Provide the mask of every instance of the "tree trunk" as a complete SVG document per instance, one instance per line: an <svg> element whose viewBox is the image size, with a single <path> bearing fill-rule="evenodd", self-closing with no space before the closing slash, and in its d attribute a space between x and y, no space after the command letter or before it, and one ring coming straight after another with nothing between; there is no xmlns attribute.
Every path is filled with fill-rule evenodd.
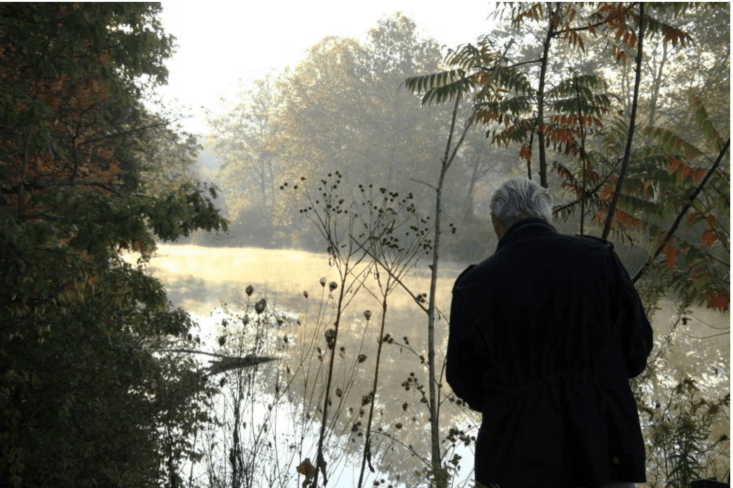
<svg viewBox="0 0 733 488"><path fill-rule="evenodd" d="M475 205L474 192L475 186L479 178L479 166L481 162L481 153L475 158L472 170L472 173L467 192L461 212L461 218L465 221L472 221L474 217L474 209Z"/></svg>
<svg viewBox="0 0 733 488"><path fill-rule="evenodd" d="M439 250L441 230L442 202L442 189L447 171L452 163L458 150L463 142L470 126L470 119L466 124L460 138L452 148L452 144L459 103L461 98L459 94L456 99L452 117L451 125L444 156L441 162L441 169L436 189L433 255L431 270L431 279L428 309L428 363L429 385L429 401L431 432L431 458L432 470L436 488L448 488L448 472L442 468L441 461L439 425L439 393L437 389L437 382L435 366L435 311L439 256Z"/></svg>
<svg viewBox="0 0 733 488"><path fill-rule="evenodd" d="M655 124L657 105L662 82L664 68L667 60L668 54L667 42L663 42L663 52L658 71L655 70L654 75L653 86L650 101L649 115L647 125L651 127Z"/></svg>
<svg viewBox="0 0 733 488"><path fill-rule="evenodd" d="M547 173L547 166L544 127L544 97L545 81L549 59L549 51L552 38L554 34L554 28L552 3L548 3L548 29L546 38L543 45L543 55L541 65L540 77L537 97L538 101L538 109L537 126L538 134L540 183L543 188L548 188Z"/></svg>

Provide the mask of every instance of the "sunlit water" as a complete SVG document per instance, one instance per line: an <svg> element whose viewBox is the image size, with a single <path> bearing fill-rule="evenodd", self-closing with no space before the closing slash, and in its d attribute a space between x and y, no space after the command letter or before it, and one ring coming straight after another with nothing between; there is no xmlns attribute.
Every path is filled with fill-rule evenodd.
<svg viewBox="0 0 733 488"><path fill-rule="evenodd" d="M272 414L253 406L262 414L259 427L266 422L280 426L282 445L277 455L294 469L305 456L315 460L318 427L321 421L320 405L325 397L323 386L329 356L324 331L333 326L337 302L343 278L336 266L330 266L327 255L293 250L210 248L160 245L157 257L150 262L149 271L163 283L173 303L189 311L199 324L202 350L221 351L217 340L224 335L228 336L227 348L233 344L233 337L242 331L241 319L246 313L250 321L244 329L252 331L258 317L252 307L261 297L267 300L267 311L259 318L269 317L270 325L261 327L260 335L266 344L263 348L265 354L280 359L259 368L261 399L274 406ZM427 315L412 296L395 284L388 296L388 307L383 336L388 334L396 340L383 346L372 433L374 475L367 468L366 487L385 478L385 487L398 476L409 487L418 479L413 473L423 467L418 456L428 457L428 409L414 385L407 392L403 385L411 376L427 388L427 370L421 358L427 358ZM374 270L367 273L365 264L352 263L355 271L346 276L345 308L340 323L332 386L329 419L336 417L328 444L329 486L356 487L368 410L361 399L372 390L383 297ZM447 314L453 282L464 266L450 263L442 265L437 287L437 304L440 311ZM425 260L399 277L415 296L429 292L430 270ZM436 342L440 351L436 363L441 367L447 338L447 319L441 314L436 324ZM281 381L283 386L290 380L291 402L274 400L274 385ZM463 459L459 478L469 479L473 455L462 447L459 452ZM461 412L446 401L441 418L455 417ZM292 435L304 422L309 428L301 440ZM475 417L460 419L464 426L475 424ZM380 277L383 286L388 275L382 271ZM227 329L222 327L222 320L229 316ZM252 353L246 344L240 354ZM246 291L249 285L254 289L250 297ZM332 282L339 284L335 290L329 289ZM287 449L288 445L298 444L298 449ZM357 432L351 430L355 424L360 424ZM368 321L364 313L372 312ZM254 333L246 341L253 342Z"/></svg>
<svg viewBox="0 0 733 488"><path fill-rule="evenodd" d="M202 350L214 352L264 353L279 360L257 368L258 401L249 403L250 432L262 434L262 425L274 426L281 432L274 444L262 456L274 456L292 471L305 456L314 460L324 392L323 385L329 353L323 331L333 326L342 277L325 254L288 250L160 245L158 255L151 262L148 270L164 284L172 303L189 311L199 324ZM428 414L418 389L406 383L412 376L427 388L427 371L422 359L427 357L427 316L412 296L398 286L389 295L384 335L389 334L395 342L383 345L373 430L383 429L373 435L375 475L368 476L367 487L385 478L385 488L400 475L400 483L411 487L417 478L413 471L422 468L418 456L428 457ZM364 275L365 265L357 265L346 278L348 303L341 318L331 395L332 429L327 452L331 487L356 487L364 438L351 429L359 421L362 434L366 423L361 400L372 388L381 314L382 294L374 272ZM728 387L729 343L727 337L696 339L713 335L729 325L729 316L696 308L679 338L685 346L674 351L671 360L680 365L667 376L670 386L690 369L703 389L719 391ZM447 319L453 282L466 264L441 263L437 292L437 305L442 314L436 325L437 364L442 366L447 336ZM415 296L429 291L430 271L425 260L403 274L402 280ZM446 401L441 416L441 426L470 427L480 420ZM676 319L674 303L665 300L653 323L656 337L662 337ZM463 457L455 486L470 485L472 450L460 446L456 452ZM261 298L267 299L267 311L258 317L252 306ZM304 479L292 475L288 485L297 486ZM259 350L252 350L255 337L263 339ZM217 343L222 336L228 337L225 349ZM329 290L330 282L339 283L339 288ZM365 309L371 311L371 320L366 320ZM250 297L245 290L250 285L254 289ZM249 325L240 324L246 313ZM219 405L226 410L226 401L222 399Z"/></svg>

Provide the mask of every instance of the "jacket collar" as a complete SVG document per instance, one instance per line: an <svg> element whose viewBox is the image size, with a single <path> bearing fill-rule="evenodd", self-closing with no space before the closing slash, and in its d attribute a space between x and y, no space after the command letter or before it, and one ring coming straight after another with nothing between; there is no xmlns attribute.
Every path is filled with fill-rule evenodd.
<svg viewBox="0 0 733 488"><path fill-rule="evenodd" d="M531 217L519 221L510 226L507 232L499 242L497 247L497 251L510 244L524 238L529 237L550 235L559 233L555 228L544 220L540 218Z"/></svg>

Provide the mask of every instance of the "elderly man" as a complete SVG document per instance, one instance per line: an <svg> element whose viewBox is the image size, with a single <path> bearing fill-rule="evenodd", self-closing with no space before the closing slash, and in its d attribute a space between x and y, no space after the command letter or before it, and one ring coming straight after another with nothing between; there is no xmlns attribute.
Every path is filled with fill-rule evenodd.
<svg viewBox="0 0 733 488"><path fill-rule="evenodd" d="M455 394L483 416L476 443L475 474L477 483L508 488L556 488L628 486L645 481L645 450L636 406L628 381L642 372L652 348L652 331L630 278L609 243L593 237L561 235L550 225L552 204L548 191L526 178L510 178L491 197L492 224L500 240L494 254L480 264L471 266L457 278L453 291L447 361L447 380Z"/></svg>

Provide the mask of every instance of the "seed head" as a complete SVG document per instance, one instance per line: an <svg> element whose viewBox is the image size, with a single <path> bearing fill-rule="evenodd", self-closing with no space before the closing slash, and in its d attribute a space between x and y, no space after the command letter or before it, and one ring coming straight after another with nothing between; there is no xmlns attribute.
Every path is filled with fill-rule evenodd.
<svg viewBox="0 0 733 488"><path fill-rule="evenodd" d="M327 329L324 333L327 343L327 345L329 349L333 349L335 345L336 337L336 333L335 329Z"/></svg>

